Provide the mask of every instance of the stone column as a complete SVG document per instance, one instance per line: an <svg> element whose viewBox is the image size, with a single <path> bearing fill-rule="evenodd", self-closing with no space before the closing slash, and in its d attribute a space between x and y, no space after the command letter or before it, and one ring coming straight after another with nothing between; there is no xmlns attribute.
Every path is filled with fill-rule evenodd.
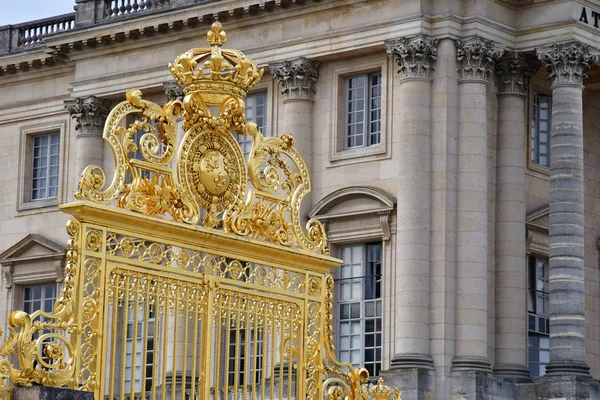
<svg viewBox="0 0 600 400"><path fill-rule="evenodd" d="M458 175L457 196L457 237L456 298L455 356L453 363L453 371L471 370L490 371L490 365L487 357L488 343L487 333L488 313L487 285L488 265L488 152L487 125L487 81L495 62L503 54L503 48L492 42L476 36L465 41L456 41L459 79Z"/></svg>
<svg viewBox="0 0 600 400"><path fill-rule="evenodd" d="M312 176L312 136L313 116L312 112L316 81L318 77L319 62L305 57L300 57L295 59L269 64L270 71L276 80L280 82L283 88L282 93L284 97L284 133L290 133L294 138L294 146L303 158L305 162L310 176ZM311 192L304 197L301 210L301 217L305 223L308 218L308 213L312 206Z"/></svg>
<svg viewBox="0 0 600 400"><path fill-rule="evenodd" d="M526 213L525 173L527 156L527 139L528 131L525 119L526 112L525 102L531 76L539 65L533 55L526 56L517 52L508 52L500 59L496 66L498 93L498 124L496 178L496 215L495 234L496 238L495 299L495 372L506 378L520 380L530 380L527 365L527 307L526 302L527 278L525 229Z"/></svg>
<svg viewBox="0 0 600 400"><path fill-rule="evenodd" d="M397 335L394 341L394 355L391 361L391 368L433 368L430 347L429 291L430 285L430 250L431 228L430 214L431 170L431 79L432 65L436 59L437 49L437 40L431 40L426 35L386 42L387 51L399 66L398 73L400 77L401 87L399 100L395 106L401 116L393 135L399 135L400 147L398 174L397 219L396 249L397 257L395 271L396 289L395 318L395 328Z"/></svg>
<svg viewBox="0 0 600 400"><path fill-rule="evenodd" d="M108 100L99 98L95 96L88 96L65 101L65 107L76 121L77 140L76 151L76 171L77 175L81 174L84 168L91 164L102 166L103 160L103 152L104 142L102 138L104 124L110 108L110 103Z"/></svg>
<svg viewBox="0 0 600 400"><path fill-rule="evenodd" d="M598 60L597 52L589 47L578 42L571 42L538 50L538 56L547 68L552 84L552 109L550 163L550 208L549 212L550 256L549 296L550 310L550 363L546 369L548 375L589 375L589 368L586 362L585 323L584 248L584 183L582 90L586 71Z"/></svg>

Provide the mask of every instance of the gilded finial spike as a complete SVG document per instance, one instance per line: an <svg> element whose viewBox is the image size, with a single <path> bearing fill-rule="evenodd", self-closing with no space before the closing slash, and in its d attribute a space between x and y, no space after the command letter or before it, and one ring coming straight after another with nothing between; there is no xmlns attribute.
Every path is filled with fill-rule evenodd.
<svg viewBox="0 0 600 400"><path fill-rule="evenodd" d="M222 30L222 26L220 22L216 21L211 25L211 30L207 32L207 40L210 46L216 46L221 47L226 41L226 31Z"/></svg>

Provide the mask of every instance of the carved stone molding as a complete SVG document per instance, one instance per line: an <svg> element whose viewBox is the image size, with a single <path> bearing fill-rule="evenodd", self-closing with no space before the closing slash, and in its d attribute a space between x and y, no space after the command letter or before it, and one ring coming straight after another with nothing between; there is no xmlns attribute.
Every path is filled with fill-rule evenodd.
<svg viewBox="0 0 600 400"><path fill-rule="evenodd" d="M174 80L169 81L163 82L163 87L164 91L167 96L169 102L171 101L178 100L182 100L184 96L183 88L177 84Z"/></svg>
<svg viewBox="0 0 600 400"><path fill-rule="evenodd" d="M305 57L300 57L296 59L269 64L270 71L276 79L280 82L283 87L282 92L285 96L285 100L295 99L312 100L315 92L314 84L318 78L318 69L320 65L319 61L311 60Z"/></svg>
<svg viewBox="0 0 600 400"><path fill-rule="evenodd" d="M411 38L404 37L396 40L390 40L385 42L386 49L389 55L393 57L394 61L398 64L399 68L396 72L401 76L401 80L411 79L431 79L431 73L434 69L432 65L437 60L437 51L438 39L431 39L427 36L423 35L419 35Z"/></svg>
<svg viewBox="0 0 600 400"><path fill-rule="evenodd" d="M108 112L109 114L110 101L93 96L86 96L65 101L65 108L77 122L76 129L79 133L76 137L95 135L101 135Z"/></svg>
<svg viewBox="0 0 600 400"><path fill-rule="evenodd" d="M525 95L528 89L531 77L540 66L540 62L536 59L534 55L526 54L515 51L505 53L496 64L496 73L497 77L498 93L512 93Z"/></svg>
<svg viewBox="0 0 600 400"><path fill-rule="evenodd" d="M457 61L461 64L457 71L459 74L459 80L474 81L487 81L495 62L504 54L504 46L477 36L475 36L464 41L458 40L455 41L457 52Z"/></svg>
<svg viewBox="0 0 600 400"><path fill-rule="evenodd" d="M587 77L586 72L590 69L592 65L598 61L599 54L598 50L576 41L572 41L564 44L556 44L537 50L539 59L544 63L545 67L549 73L549 77L553 85L565 84L582 85L585 78Z"/></svg>
<svg viewBox="0 0 600 400"><path fill-rule="evenodd" d="M5 287L7 289L11 289L12 287L12 276L14 272L14 264L11 262L7 263L3 263L1 264Z"/></svg>

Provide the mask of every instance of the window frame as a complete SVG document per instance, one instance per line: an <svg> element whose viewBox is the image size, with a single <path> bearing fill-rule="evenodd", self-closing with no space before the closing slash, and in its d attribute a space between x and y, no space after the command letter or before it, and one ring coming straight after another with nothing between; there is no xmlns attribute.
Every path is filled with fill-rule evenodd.
<svg viewBox="0 0 600 400"><path fill-rule="evenodd" d="M64 184L67 172L66 151L66 131L67 121L62 120L47 123L25 126L20 129L19 162L17 200L17 211L21 212L31 210L36 210L41 208L56 207L64 201L65 186ZM52 134L59 133L58 174L57 193L56 197L37 199L32 199L33 181L33 154L34 138L41 135Z"/></svg>
<svg viewBox="0 0 600 400"><path fill-rule="evenodd" d="M392 118L387 115L392 108L391 99L391 92L393 84L393 75L389 72L393 70L393 61L385 54L358 58L351 63L346 60L332 63L330 68L332 87L331 85L332 110L330 118L333 126L332 133L329 138L329 167L367 162L391 158L390 144L388 138L392 128L391 126ZM345 118L346 114L345 89L345 78L353 76L373 73L381 72L380 126L379 143L374 145L351 148L345 147L346 129Z"/></svg>
<svg viewBox="0 0 600 400"><path fill-rule="evenodd" d="M538 309L538 301L540 294L544 302L543 308L547 309L549 305L549 299L548 292L538 291L538 262L541 261L545 263L543 282L546 288L549 283L549 258L547 255L535 254L529 254L527 258L527 343L527 358L528 368L532 377L544 376L545 372L541 373L541 365L547 366L549 362L548 358L545 363L541 361L541 351L544 351L549 358L549 345L541 350L540 346L540 340L545 339L549 343L549 313L541 313ZM540 329L539 323L540 319L545 321L543 329ZM534 347L532 339L536 339L538 344ZM535 367L537 374L531 374ZM534 329L530 329L532 320ZM533 354L536 355L534 360Z"/></svg>
<svg viewBox="0 0 600 400"><path fill-rule="evenodd" d="M529 104L530 112L528 135L529 139L528 154L529 162L537 167L547 169L549 170L550 166L551 148L551 137L552 115L552 96L542 92L535 91L531 91ZM539 104L538 100L541 99L547 99L548 105L548 128L547 133L548 137L547 142L547 153L546 155L548 163L547 165L539 163L540 151L539 153L540 139L539 141L540 131L539 127L541 119L535 117L539 115ZM536 151L533 151L534 137L534 131L535 135Z"/></svg>
<svg viewBox="0 0 600 400"><path fill-rule="evenodd" d="M346 151L377 146L381 143L381 122L382 118L381 114L382 108L381 104L382 80L382 75L381 71L375 71L371 72L344 76L344 91L343 138L343 151ZM364 77L363 96L364 108L361 110L363 114L362 129L362 145L349 146L348 143L350 136L354 136L359 137L359 135L349 135L348 129L351 124L348 120L350 115L349 104L350 103L349 94L350 89L349 85L351 79L359 79ZM379 76L379 114L379 129L376 133L379 139L377 143L370 144L371 138L375 133L371 131L371 127L374 121L372 119L372 91L373 87L371 79L375 76Z"/></svg>
<svg viewBox="0 0 600 400"><path fill-rule="evenodd" d="M247 94L246 102L249 97L260 95L264 95L265 99L264 108L265 106L264 121L265 121L264 130L259 126L260 131L264 137L270 137L269 133L270 127L269 121L270 107L269 90L266 88L261 88L250 93ZM252 146L252 138L249 136L241 134L236 134L235 136L244 157L247 160L251 150ZM246 153L244 150L244 145L249 143L250 147ZM256 121L248 120L252 122ZM245 106L245 111L247 110Z"/></svg>
<svg viewBox="0 0 600 400"><path fill-rule="evenodd" d="M342 269L346 262L336 271L335 278L336 288L334 301L335 305L336 322L335 333L336 355L341 362L350 362L356 366L367 367L372 366L374 370L370 371L370 377L375 379L383 368L384 348L384 322L383 279L384 246L382 241L367 241L369 242L340 245L338 249L341 258L343 249L361 248L363 272L361 276L345 278L341 277ZM344 361L341 352L346 351L350 352L356 348L344 349L341 344L342 336L342 323L357 321L352 316L350 311L349 318L343 319L340 314L341 307L346 304L351 305L360 303L360 314L358 318L360 322L360 330L358 334L361 342L359 350L361 359L356 363L352 363L351 353L348 361ZM354 299L346 300L341 299L341 281L347 279L354 281L359 280L361 287L361 300ZM379 246L379 274L366 275L366 270L370 262L378 262L370 259L370 248ZM379 295L371 299L365 299L366 280L370 276L375 284L379 282ZM373 334L373 343L370 347L366 345L366 334ZM367 361L365 357L367 350L373 350L373 361ZM367 320L372 320L374 324L373 332L367 332ZM373 315L367 316L367 307L370 303L374 304ZM350 334L350 346L352 339ZM376 356L379 349L379 357ZM377 325L379 319L379 330Z"/></svg>
<svg viewBox="0 0 600 400"><path fill-rule="evenodd" d="M524 150L523 157L525 157L527 168L527 172L531 175L545 180L549 180L550 170L549 166L540 165L532 161L531 152L532 145L531 141L533 120L533 106L534 94L552 97L552 91L549 83L546 77L540 74L538 74L533 76L527 94L525 110L526 114L525 122L526 142L526 147ZM551 122L550 120L549 142L550 144L551 128ZM550 116L552 111L550 107Z"/></svg>

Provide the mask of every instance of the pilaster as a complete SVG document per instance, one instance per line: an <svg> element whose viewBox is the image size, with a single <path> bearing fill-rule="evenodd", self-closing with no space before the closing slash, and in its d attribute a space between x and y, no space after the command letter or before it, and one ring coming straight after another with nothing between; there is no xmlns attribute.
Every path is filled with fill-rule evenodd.
<svg viewBox="0 0 600 400"><path fill-rule="evenodd" d="M312 147L313 133L313 101L316 90L315 86L318 78L318 70L320 62L303 57L269 64L270 72L281 85L284 99L284 132L292 134L295 140L295 147L303 157L310 175L312 175L312 159L313 151ZM312 207L312 193L304 196L300 212L304 223L308 220L308 213Z"/></svg>
<svg viewBox="0 0 600 400"><path fill-rule="evenodd" d="M108 100L99 98L95 96L88 96L65 101L65 108L76 122L75 128L77 132L76 159L76 173L80 174L86 166L93 164L102 165L103 159L103 149L104 145L102 137L103 128L109 111L110 102Z"/></svg>
<svg viewBox="0 0 600 400"><path fill-rule="evenodd" d="M402 143L398 157L397 233L396 242L397 258L395 272L396 301L395 310L396 332L400 335L395 338L394 356L391 361L391 367L407 369L416 368L433 369L430 347L430 288L431 235L431 75L436 58L438 41L425 36L416 36L385 42L387 51L397 64L401 84L399 98L395 107L398 112L397 121L392 125L398 129L392 133Z"/></svg>
<svg viewBox="0 0 600 400"><path fill-rule="evenodd" d="M527 126L525 122L525 101L531 76L540 65L535 56L514 52L508 52L496 63L496 72L498 92L498 126L496 176L495 271L495 360L494 371L503 377L520 381L530 380L527 364L527 307L525 294L527 289L525 225L526 221L526 201L525 180L526 158L524 153L527 143Z"/></svg>
<svg viewBox="0 0 600 400"><path fill-rule="evenodd" d="M550 363L546 369L548 375L589 375L589 368L586 363L585 324L584 245L584 174L582 89L587 70L598 60L598 51L587 45L574 41L538 50L538 57L544 64L549 73L549 77L552 82L552 115L550 161L550 206L549 211L550 261L549 292L550 314Z"/></svg>
<svg viewBox="0 0 600 400"><path fill-rule="evenodd" d="M463 41L456 40L458 68L459 96L458 158L457 226L456 313L454 371L490 371L490 364L488 360L488 327L488 196L487 82L495 63L503 53L503 47L493 42L476 36Z"/></svg>

